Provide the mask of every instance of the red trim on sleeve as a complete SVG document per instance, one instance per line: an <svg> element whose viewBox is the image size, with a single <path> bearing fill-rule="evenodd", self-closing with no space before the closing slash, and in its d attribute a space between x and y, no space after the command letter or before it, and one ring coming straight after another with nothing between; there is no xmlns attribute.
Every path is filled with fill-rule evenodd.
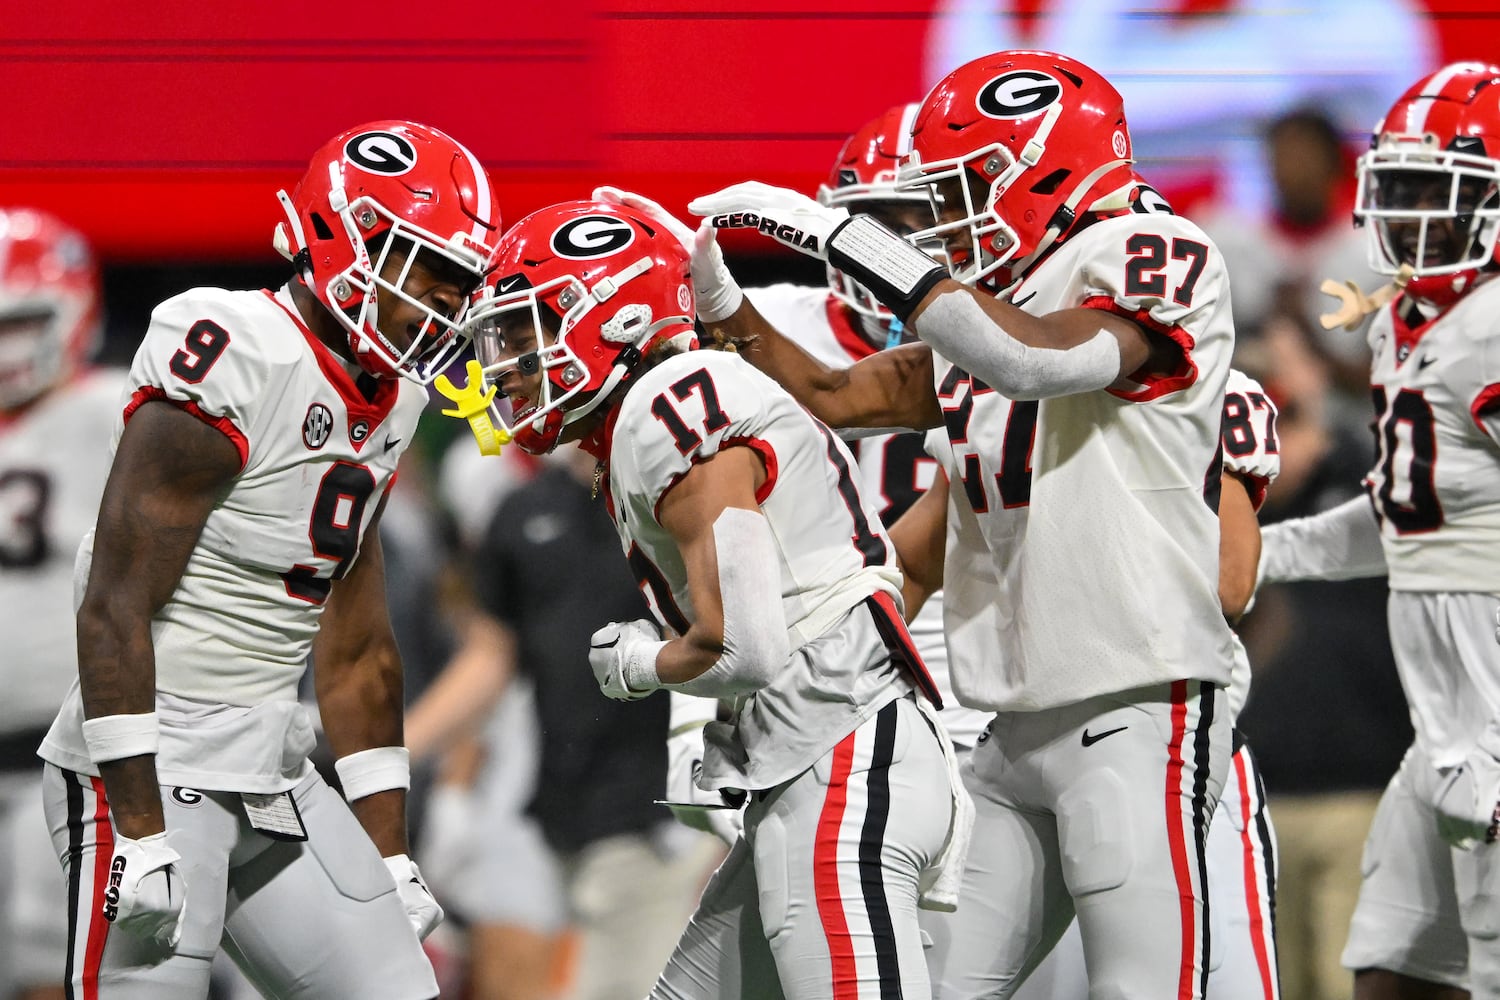
<svg viewBox="0 0 1500 1000"><path fill-rule="evenodd" d="M1152 317L1148 310L1127 310L1110 296L1096 295L1084 300L1079 306L1083 308L1099 309L1127 319L1176 343L1183 352L1182 361L1173 372L1165 375L1139 369L1127 377L1143 387L1129 393L1111 388L1105 390L1119 398L1133 402L1148 402L1194 385L1198 376L1198 369L1191 353L1195 346L1195 339L1180 326L1164 324Z"/></svg>
<svg viewBox="0 0 1500 1000"><path fill-rule="evenodd" d="M750 436L724 438L714 454L719 454L730 447L748 447L757 454L765 465L767 476L766 480L756 492L755 497L757 503L764 503L774 489L777 482L779 468L776 454L771 444L763 439ZM660 507L672 489L682 481L691 469L673 477L663 490L653 507L653 518L660 524ZM695 453L689 457L691 464L695 466L711 457Z"/></svg>
<svg viewBox="0 0 1500 1000"><path fill-rule="evenodd" d="M1249 497L1254 512L1259 513L1267 494L1271 480L1266 477L1237 469L1225 467L1224 472L1231 474L1243 484Z"/></svg>
<svg viewBox="0 0 1500 1000"><path fill-rule="evenodd" d="M1500 383L1492 383L1484 387L1476 396L1470 407L1470 414L1479 430L1489 436L1490 432L1481 419L1486 413L1500 409Z"/></svg>
<svg viewBox="0 0 1500 1000"><path fill-rule="evenodd" d="M138 408L149 401L163 401L181 409L224 434L238 451L241 472L248 461L249 444L246 436L227 416L214 416L203 410L196 402L169 397L162 388L155 386L143 386L134 391L123 412L123 419L127 424Z"/></svg>

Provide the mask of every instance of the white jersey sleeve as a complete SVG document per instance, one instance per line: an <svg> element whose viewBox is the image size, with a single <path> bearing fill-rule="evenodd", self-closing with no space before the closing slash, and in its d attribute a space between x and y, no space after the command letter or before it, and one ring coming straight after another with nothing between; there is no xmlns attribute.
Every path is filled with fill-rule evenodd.
<svg viewBox="0 0 1500 1000"><path fill-rule="evenodd" d="M1082 295L1078 305L1112 312L1174 342L1182 352L1177 364L1170 372L1139 372L1131 376L1136 388L1109 391L1123 399L1149 401L1193 385L1200 375L1200 348L1216 349L1215 345L1199 344L1204 334L1231 336L1228 317L1229 285L1222 258L1207 236L1195 224L1177 215L1131 215L1098 223L1073 238L1080 253Z"/></svg>
<svg viewBox="0 0 1500 1000"><path fill-rule="evenodd" d="M1254 509L1258 512L1264 501L1268 489L1280 472L1279 442L1276 425L1278 411L1260 383L1237 369L1231 369L1225 393L1222 434L1224 453L1223 470L1238 475L1245 483Z"/></svg>

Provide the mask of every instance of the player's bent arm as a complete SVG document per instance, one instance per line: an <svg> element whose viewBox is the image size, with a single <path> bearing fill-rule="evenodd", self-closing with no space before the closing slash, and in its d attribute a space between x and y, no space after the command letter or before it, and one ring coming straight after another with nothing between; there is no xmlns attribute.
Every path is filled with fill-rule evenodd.
<svg viewBox="0 0 1500 1000"><path fill-rule="evenodd" d="M824 365L771 325L746 298L733 315L718 323L708 324L709 329L739 345L740 355L781 384L788 392L829 427L909 428L919 430L937 426L943 419L934 389L931 350L915 343L876 353L849 368L837 369Z"/></svg>
<svg viewBox="0 0 1500 1000"><path fill-rule="evenodd" d="M463 643L437 677L405 714L405 743L413 762L446 752L461 740L477 735L515 675L516 639L511 629L485 612L475 609L465 625Z"/></svg>
<svg viewBox="0 0 1500 1000"><path fill-rule="evenodd" d="M1360 496L1313 516L1281 522L1262 528L1262 549L1258 577L1259 584L1305 580L1336 580L1383 576L1387 572L1378 523L1368 497Z"/></svg>
<svg viewBox="0 0 1500 1000"><path fill-rule="evenodd" d="M1240 476L1233 472L1226 471L1221 474L1221 490L1219 508L1220 541L1219 576L1218 589L1224 616L1233 624L1244 615L1254 595L1261 548L1260 528L1249 491Z"/></svg>
<svg viewBox="0 0 1500 1000"><path fill-rule="evenodd" d="M143 715L155 712L155 669L150 620L167 602L179 582L208 517L242 467L238 451L223 433L170 403L155 400L138 407L123 431L101 502L91 568L77 618L80 687L86 720ZM98 762L117 830L123 837L138 840L165 829L153 752Z"/></svg>
<svg viewBox="0 0 1500 1000"><path fill-rule="evenodd" d="M1136 323L1100 309L1073 308L1036 317L1008 303L944 279L921 301L910 322L922 341L949 360L1014 400L1034 400L1112 387L1129 387L1128 377L1144 369L1171 371L1180 357L1180 349L1165 338L1151 336Z"/></svg>
<svg viewBox="0 0 1500 1000"><path fill-rule="evenodd" d="M383 857L408 854L405 811L409 775L393 774L407 758L403 746L403 669L389 620L379 528L384 500L366 528L359 553L347 575L333 584L313 646L315 691L321 719L352 810ZM391 776L373 783L386 786L363 794L364 788L351 788L344 760L370 750L392 759ZM368 756L355 759L366 761L378 759Z"/></svg>
<svg viewBox="0 0 1500 1000"><path fill-rule="evenodd" d="M780 562L774 538L756 500L756 492L767 474L759 456L747 447L730 447L697 464L662 497L658 519L677 544L683 560L695 618L686 634L668 642L657 655L656 672L661 684L696 695L723 697L764 687L783 669L790 653L781 594Z"/></svg>
<svg viewBox="0 0 1500 1000"><path fill-rule="evenodd" d="M906 620L910 622L915 618L928 598L942 586L945 554L948 482L940 470L931 487L888 529L903 573L902 593Z"/></svg>

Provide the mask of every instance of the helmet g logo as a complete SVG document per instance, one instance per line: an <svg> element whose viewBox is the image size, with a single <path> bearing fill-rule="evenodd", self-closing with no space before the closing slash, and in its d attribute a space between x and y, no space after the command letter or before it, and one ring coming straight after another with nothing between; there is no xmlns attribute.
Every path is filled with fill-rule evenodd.
<svg viewBox="0 0 1500 1000"><path fill-rule="evenodd" d="M550 242L551 250L561 257L573 260L585 260L612 254L631 244L635 237L634 229L628 222L614 217L599 215L591 215L571 220L555 231Z"/></svg>
<svg viewBox="0 0 1500 1000"><path fill-rule="evenodd" d="M409 172L416 164L416 152L414 146L402 136L386 131L370 131L354 136L345 144L344 154L349 161L363 170L380 175L395 176Z"/></svg>
<svg viewBox="0 0 1500 1000"><path fill-rule="evenodd" d="M1019 118L1047 107L1061 99L1063 92L1061 84L1051 76L1034 70L1014 70L989 81L978 93L976 103L978 110L988 117L999 119Z"/></svg>

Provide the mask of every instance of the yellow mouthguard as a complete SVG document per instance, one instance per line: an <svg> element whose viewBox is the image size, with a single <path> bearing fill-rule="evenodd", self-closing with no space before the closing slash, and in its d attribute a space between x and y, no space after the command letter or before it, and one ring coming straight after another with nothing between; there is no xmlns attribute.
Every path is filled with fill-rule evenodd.
<svg viewBox="0 0 1500 1000"><path fill-rule="evenodd" d="M472 358L466 364L466 385L458 387L445 375L439 375L433 384L441 394L455 404L454 408L440 411L444 415L467 420L482 454L499 456L503 446L511 442L512 435L503 428L495 428L489 414L489 407L497 391L496 385L485 389L481 364Z"/></svg>

